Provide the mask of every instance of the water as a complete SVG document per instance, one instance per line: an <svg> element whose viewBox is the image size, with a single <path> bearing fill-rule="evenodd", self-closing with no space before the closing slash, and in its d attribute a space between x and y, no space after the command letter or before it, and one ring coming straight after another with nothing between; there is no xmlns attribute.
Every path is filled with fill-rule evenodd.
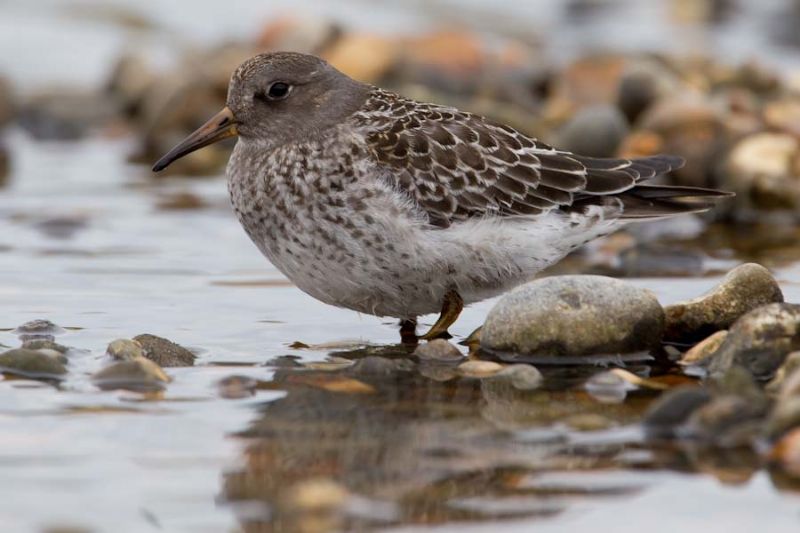
<svg viewBox="0 0 800 533"><path fill-rule="evenodd" d="M56 340L71 347L69 377L59 388L26 380L0 380L0 522L4 531L40 531L51 526L70 526L95 531L299 531L314 515L293 512L291 493L299 484L319 488L320 479L333 478L348 488L343 519L316 517L343 528L400 531L556 531L569 530L749 532L767 527L770 532L795 531L800 515L795 485L758 467L752 457L713 453L690 445L645 445L635 423L656 395L637 391L620 404L601 403L550 370L547 390L522 393L496 382L465 379L439 381L447 369L396 369L384 375L308 369L332 356L357 360L372 352L402 360L407 354L398 348L394 322L329 307L299 292L260 256L230 213L223 178L153 180L147 169L124 163L132 141L99 137L71 144L36 143L14 129L6 136L14 161L10 184L0 195L0 345L19 345L12 328L32 319L48 318L68 330ZM216 20L217 9L203 4L191 18L181 14L188 3L136 3L120 0L111 5L130 7L177 34L126 34L107 22L74 18L64 2L0 3L0 48L16 42L18 54L0 56L0 71L7 72L24 88L57 81L88 86L100 84L115 54L133 37L154 50L153 57L168 62L176 41L216 40L255 30L259 17L282 6L247 0L231 6L240 16ZM146 333L159 334L198 352L196 367L167 370L174 379L161 399L124 392L99 392L88 377L105 363L104 350L112 339ZM698 295L718 281L711 277L691 279L637 279L630 282L653 289L664 304ZM421 18L393 4L367 14L354 0L337 7L356 24L386 28ZM224 399L216 383L235 374L258 380L254 396ZM451 331L460 339L480 325L492 301L469 307ZM176 192L189 192L203 199L207 208L167 211L157 205ZM554 1L528 5L520 12L540 28L559 17ZM777 270L788 301L800 301L797 263ZM587 414L603 418L611 427L581 433L567 427ZM53 27L69 46L52 48ZM290 347L295 341L329 348L303 349ZM652 20L653 8L642 7L640 20ZM486 10L486 2L472 1L469 9ZM730 38L724 30L713 42L725 44ZM669 34L646 42L660 47Z"/></svg>

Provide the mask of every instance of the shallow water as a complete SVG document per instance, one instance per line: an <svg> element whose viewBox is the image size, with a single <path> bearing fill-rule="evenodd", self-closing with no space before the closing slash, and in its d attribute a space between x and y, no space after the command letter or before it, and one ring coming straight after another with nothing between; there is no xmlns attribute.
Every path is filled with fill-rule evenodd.
<svg viewBox="0 0 800 533"><path fill-rule="evenodd" d="M9 531L34 531L48 525L75 525L99 531L215 531L252 528L272 519L272 530L297 531L296 515L271 510L298 481L333 477L348 488L346 528L464 528L463 520L477 530L527 530L533 520L539 530L586 526L661 531L699 527L709 531L747 531L769 519L770 531L796 530L798 496L777 490L765 472L753 472L752 459L722 458L690 449L654 449L644 446L633 423L654 396L637 392L621 404L605 405L551 373L548 390L523 394L505 386L465 378L440 382L442 370L396 369L383 376L300 368L333 356L355 359L372 352L404 359L403 350L379 348L397 341L394 323L329 307L299 292L261 258L229 212L223 178L152 181L146 169L123 164L127 141L95 140L64 146L36 143L14 131L9 140L17 157L10 186L0 194L0 344L18 345L13 328L29 320L46 317L68 330L56 340L71 347L69 378L58 388L25 380L0 381L0 519ZM199 352L196 367L167 370L174 379L161 399L151 400L133 393L97 391L87 376L102 365L108 341L145 332L159 334ZM632 280L655 291L664 303L696 295L715 283L715 278ZM254 397L222 399L216 382L233 374L260 380ZM563 421L587 412L605 416L615 427L593 432L568 431ZM155 206L177 191L192 192L207 202L208 208L170 211ZM480 324L492 302L468 308L452 332L461 339ZM796 284L784 283L787 299L797 301L800 293ZM333 343L313 350L289 348L296 340L306 344ZM781 279L796 279L796 267L778 271ZM379 345L371 350L353 349L360 343ZM367 386L353 388L344 376ZM344 392L328 391L339 384Z"/></svg>
<svg viewBox="0 0 800 533"><path fill-rule="evenodd" d="M635 423L656 395L638 390L616 405L602 402L575 386L581 377L549 368L546 390L523 393L497 382L451 377L449 369L404 365L369 373L345 365L372 353L407 362L393 322L325 306L295 289L261 257L233 218L222 178L153 180L148 169L125 164L131 141L98 138L71 144L35 143L16 130L7 137L14 160L10 184L0 191L0 345L17 346L16 325L44 317L67 329L55 340L72 347L69 378L58 387L27 380L0 379L0 530L37 532L49 526L72 526L94 531L292 531L334 528L403 531L642 531L771 532L796 531L800 515L796 485L757 467L755 458L700 449L691 445L645 444ZM0 3L0 47L15 45L18 54L0 56L0 68L25 88L55 81L97 86L119 50L132 38L105 22L69 15L68 2ZM109 340L145 333L159 334L198 352L196 367L166 370L174 379L162 397L97 390L88 376L107 362L104 353ZM566 54L601 42L642 48L702 44L736 59L764 47L763 17L742 17L709 40L675 42L676 33L650 31L659 13L643 4L628 21L610 15L590 33L557 32L552 36ZM236 2L237 16L217 20L214 9L197 9L190 18L180 12L189 2L143 3L120 0L111 4L132 7L173 34L133 34L158 59L168 62L177 42L214 41L250 31L282 3ZM357 25L388 30L420 19L387 2L373 12L356 0L337 5L337 14ZM347 488L343 516L301 513L291 495L300 485L336 499L323 480L333 478ZM716 277L630 280L653 290L664 304L698 295L716 282ZM538 30L559 23L557 2L529 2L516 18ZM800 266L790 261L776 270L788 301L800 301ZM482 323L492 301L469 307L451 332L461 339ZM232 375L256 379L254 395L229 399L217 384ZM158 207L165 199L189 191L207 204L201 209L171 210ZM611 426L590 432L569 429L590 414ZM770 47L767 60L792 63L791 55ZM749 6L757 15L772 10L776 1ZM488 2L473 0L469 8L485 14ZM65 46L52 47L54 27ZM315 348L291 348L297 340Z"/></svg>

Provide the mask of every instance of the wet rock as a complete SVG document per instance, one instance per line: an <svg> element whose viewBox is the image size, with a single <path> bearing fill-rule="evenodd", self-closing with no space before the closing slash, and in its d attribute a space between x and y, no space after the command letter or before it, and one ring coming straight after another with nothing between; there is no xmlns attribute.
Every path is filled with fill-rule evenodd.
<svg viewBox="0 0 800 533"><path fill-rule="evenodd" d="M761 402L753 402L748 398L732 395L724 395L713 399L701 406L691 414L687 423L688 432L693 436L720 446L727 447L752 444L761 432L763 418L767 410L766 404Z"/></svg>
<svg viewBox="0 0 800 533"><path fill-rule="evenodd" d="M720 378L732 367L737 365L747 369L758 381L767 381L772 378L789 353L800 349L800 305L777 303L773 303L758 308L746 314L733 324L728 335L712 359L709 369L712 378Z"/></svg>
<svg viewBox="0 0 800 533"><path fill-rule="evenodd" d="M562 149L587 156L596 157L611 157L615 155L619 146L628 133L628 125L625 117L619 109L610 105L598 105L581 109L563 126L556 135L553 144Z"/></svg>
<svg viewBox="0 0 800 533"><path fill-rule="evenodd" d="M626 68L619 83L617 105L628 120L628 124L634 124L641 115L659 99L678 90L678 83L675 76L665 65L651 61L640 61Z"/></svg>
<svg viewBox="0 0 800 533"><path fill-rule="evenodd" d="M63 334L67 330L46 319L37 319L25 323L17 327L12 333L18 335L23 342L30 340L37 339L53 340L55 336Z"/></svg>
<svg viewBox="0 0 800 533"><path fill-rule="evenodd" d="M447 365L427 363L419 365L418 370L421 375L436 382L445 382L457 378L459 374L456 368L451 365Z"/></svg>
<svg viewBox="0 0 800 533"><path fill-rule="evenodd" d="M684 366L703 365L708 363L713 355L719 348L728 334L727 330L722 330L715 333L701 341L686 352L678 363Z"/></svg>
<svg viewBox="0 0 800 533"><path fill-rule="evenodd" d="M784 472L796 478L800 478L800 427L792 430L785 435L775 444L770 452L768 457L771 463L778 465Z"/></svg>
<svg viewBox="0 0 800 533"><path fill-rule="evenodd" d="M234 375L222 379L217 383L217 387L220 397L227 399L240 399L250 397L255 395L259 382L255 379L248 376Z"/></svg>
<svg viewBox="0 0 800 533"><path fill-rule="evenodd" d="M651 148L657 152L668 153L681 156L686 159L686 165L670 174L678 184L696 186L716 186L715 174L719 156L730 144L722 113L707 102L699 99L665 98L657 102L641 116L638 123L639 135L647 135L647 142L652 144Z"/></svg>
<svg viewBox="0 0 800 533"><path fill-rule="evenodd" d="M457 370L460 375L467 377L471 377L482 378L492 376L503 370L504 366L496 362L476 360L471 360L458 365Z"/></svg>
<svg viewBox="0 0 800 533"><path fill-rule="evenodd" d="M766 437L772 440L776 440L786 433L795 428L800 427L800 397L796 396L792 397L781 398L775 405L766 422L764 433Z"/></svg>
<svg viewBox="0 0 800 533"><path fill-rule="evenodd" d="M764 109L764 120L767 126L771 129L786 132L796 137L800 137L800 100L796 97L791 99L783 99L767 103Z"/></svg>
<svg viewBox="0 0 800 533"><path fill-rule="evenodd" d="M32 136L38 140L60 140L64 141L80 139L88 134L91 129L108 123L120 113L112 99L106 98L101 94L66 88L56 88L31 96L22 107L19 118L19 124Z"/></svg>
<svg viewBox="0 0 800 533"><path fill-rule="evenodd" d="M783 294L777 282L768 270L758 264L749 263L738 266L728 273L720 283L703 296L692 300L671 305L665 307L666 323L664 340L674 342L688 343L700 341L715 332L729 327L741 316L756 308L770 303L783 302Z"/></svg>
<svg viewBox="0 0 800 533"><path fill-rule="evenodd" d="M148 90L155 82L155 73L145 58L136 54L127 54L120 57L112 69L104 90L120 105L122 111L130 117L138 117Z"/></svg>
<svg viewBox="0 0 800 533"><path fill-rule="evenodd" d="M525 364L513 364L504 368L494 375L492 379L499 380L508 380L513 388L520 390L533 390L538 388L542 385L544 378L538 369L533 366Z"/></svg>
<svg viewBox="0 0 800 533"><path fill-rule="evenodd" d="M628 391L635 388L619 375L610 371L596 374L590 377L584 385L586 392L595 399L603 403L607 403L611 404L620 403L626 398Z"/></svg>
<svg viewBox="0 0 800 533"><path fill-rule="evenodd" d="M394 64L397 56L396 46L389 39L379 36L370 34L348 33L338 40L323 53L323 58L336 68L354 79L369 83L378 83Z"/></svg>
<svg viewBox="0 0 800 533"><path fill-rule="evenodd" d="M11 374L34 379L63 379L63 375L68 372L63 362L57 357L39 350L32 350L20 348L10 350L0 354L0 370L4 373Z"/></svg>
<svg viewBox="0 0 800 533"><path fill-rule="evenodd" d="M765 132L749 136L738 142L729 153L726 164L727 186L737 193L736 204L741 208L753 208L763 210L793 210L800 207L800 182L796 179L800 166L800 141L790 134Z"/></svg>
<svg viewBox="0 0 800 533"><path fill-rule="evenodd" d="M21 347L24 349L35 350L49 350L54 351L60 354L65 354L71 349L68 347L57 343L48 339L36 338L23 342Z"/></svg>
<svg viewBox="0 0 800 533"><path fill-rule="evenodd" d="M338 40L342 35L342 29L325 17L317 17L306 14L302 17L284 16L273 18L263 27L257 39L258 47L265 50L287 50L318 55Z"/></svg>
<svg viewBox="0 0 800 533"><path fill-rule="evenodd" d="M164 372L160 366L148 359L141 357L114 363L94 373L91 378L93 383L102 390L114 390L121 389L139 392L154 392L163 390L171 380Z"/></svg>
<svg viewBox="0 0 800 533"><path fill-rule="evenodd" d="M694 386L681 386L665 393L649 407L643 418L643 424L649 435L656 437L670 437L676 435L687 422L692 413L711 400L711 395L705 388Z"/></svg>
<svg viewBox="0 0 800 533"><path fill-rule="evenodd" d="M414 353L420 360L447 362L456 362L464 359L463 355L455 345L443 339L435 339L417 347Z"/></svg>
<svg viewBox="0 0 800 533"><path fill-rule="evenodd" d="M518 354L536 354L556 356L588 356L600 354L627 353L653 348L660 343L664 324L664 312L652 292L637 288L615 279L598 276L561 276L541 279L521 286L502 297L489 313L481 334L481 348L490 352L510 352Z"/></svg>
<svg viewBox="0 0 800 533"><path fill-rule="evenodd" d="M185 348L164 338L149 334L142 334L135 337L133 340L138 342L142 347L145 357L163 367L171 367L192 366L196 358L194 354Z"/></svg>
<svg viewBox="0 0 800 533"><path fill-rule="evenodd" d="M800 374L797 370L800 366L800 352L793 352L786 356L786 359L776 373L774 378L763 388L769 394L775 395L781 392L784 388L784 384L788 384L788 389L794 389L793 384L796 382L800 387ZM792 382L788 383L791 377ZM798 392L800 392L800 388L797 388ZM793 392L788 393L793 395Z"/></svg>
<svg viewBox="0 0 800 533"><path fill-rule="evenodd" d="M106 352L107 355L114 359L122 361L126 360L130 360L145 356L143 348L139 342L128 339L117 339L109 343Z"/></svg>
<svg viewBox="0 0 800 533"><path fill-rule="evenodd" d="M377 356L367 356L356 361L352 366L347 369L348 374L359 376L372 377L391 377L396 375L400 372L406 372L413 369L413 363L406 360L398 360Z"/></svg>

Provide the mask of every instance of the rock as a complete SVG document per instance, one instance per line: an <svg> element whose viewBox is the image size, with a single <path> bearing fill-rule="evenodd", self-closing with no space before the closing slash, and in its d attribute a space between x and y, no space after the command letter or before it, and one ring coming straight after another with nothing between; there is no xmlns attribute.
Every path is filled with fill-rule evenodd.
<svg viewBox="0 0 800 533"><path fill-rule="evenodd" d="M413 365L410 361L401 359L397 360L378 356L366 356L356 361L352 366L347 369L347 373L356 376L379 377L390 377L395 376L400 372L406 372L413 369Z"/></svg>
<svg viewBox="0 0 800 533"><path fill-rule="evenodd" d="M678 90L678 84L675 74L662 64L651 61L641 61L626 68L619 83L617 105L628 120L628 124L634 124L639 117L659 99Z"/></svg>
<svg viewBox="0 0 800 533"><path fill-rule="evenodd" d="M217 384L219 394L222 398L229 399L240 399L250 397L255 395L259 382L255 379L248 376L234 375L222 379Z"/></svg>
<svg viewBox="0 0 800 533"><path fill-rule="evenodd" d="M587 380L584 386L587 393L599 402L613 404L622 402L626 397L628 391L635 388L619 375L613 372L609 371L599 373L592 376Z"/></svg>
<svg viewBox="0 0 800 533"><path fill-rule="evenodd" d="M33 350L21 348L10 350L0 354L0 370L4 373L35 379L63 379L63 375L68 373L64 363L52 355L38 350Z"/></svg>
<svg viewBox="0 0 800 533"><path fill-rule="evenodd" d="M553 144L561 149L587 156L596 157L611 157L615 155L619 146L628 133L628 127L626 119L622 112L612 105L597 105L584 108L577 112L567 123L563 125L555 136Z"/></svg>
<svg viewBox="0 0 800 533"><path fill-rule="evenodd" d="M118 339L110 342L105 353L112 358L120 361L129 360L145 356L142 345L136 341L128 339Z"/></svg>
<svg viewBox="0 0 800 533"><path fill-rule="evenodd" d="M643 424L648 434L654 437L671 437L676 435L686 423L693 412L711 400L711 395L705 388L696 386L681 386L665 393L649 407L643 418Z"/></svg>
<svg viewBox="0 0 800 533"><path fill-rule="evenodd" d="M800 207L800 183L796 178L800 169L800 140L791 134L764 132L748 136L737 143L730 152L725 163L727 180L726 186L737 194L736 203L740 208L752 208L764 210L794 210Z"/></svg>
<svg viewBox="0 0 800 533"><path fill-rule="evenodd" d="M709 402L702 405L691 414L687 423L687 431L693 436L723 447L728 447L752 444L761 431L762 420L766 412L766 404L760 402L752 403L749 398L732 395L726 395L714 398Z"/></svg>
<svg viewBox="0 0 800 533"><path fill-rule="evenodd" d="M140 392L154 392L164 390L167 384L171 381L159 365L148 359L141 357L114 363L94 373L91 378L93 383L102 390L113 390L122 389Z"/></svg>
<svg viewBox="0 0 800 533"><path fill-rule="evenodd" d="M628 353L650 349L660 344L664 323L664 312L652 293L615 279L598 276L562 276L550 277L525 284L504 295L490 311L481 333L481 349L491 352L556 356L589 356L601 354Z"/></svg>
<svg viewBox="0 0 800 533"><path fill-rule="evenodd" d="M105 91L118 102L125 114L131 117L138 117L147 92L155 82L155 73L148 62L143 56L134 54L125 54L117 60L106 83Z"/></svg>
<svg viewBox="0 0 800 533"><path fill-rule="evenodd" d="M769 128L791 134L796 138L800 137L800 99L796 97L789 99L783 99L767 103L764 108L764 121Z"/></svg>
<svg viewBox="0 0 800 533"><path fill-rule="evenodd" d="M503 370L504 366L495 362L478 360L471 360L458 365L457 370L460 375L468 377L473 377L482 378L492 376Z"/></svg>
<svg viewBox="0 0 800 533"><path fill-rule="evenodd" d="M119 115L119 109L113 100L99 93L82 91L69 88L54 88L30 97L20 110L19 123L31 136L38 140L59 140L66 141L80 139L87 135L91 129L106 124Z"/></svg>
<svg viewBox="0 0 800 533"><path fill-rule="evenodd" d="M796 428L786 434L774 445L769 454L768 458L773 464L777 464L783 471L796 478L800 478L800 428Z"/></svg>
<svg viewBox="0 0 800 533"><path fill-rule="evenodd" d="M164 338L149 334L142 334L137 336L132 339L141 345L144 352L144 357L153 361L163 367L171 367L192 366L196 358L194 354L185 348Z"/></svg>
<svg viewBox="0 0 800 533"><path fill-rule="evenodd" d="M435 339L424 344L419 345L414 352L415 356L422 360L445 362L455 362L463 360L464 356L455 345L443 339Z"/></svg>
<svg viewBox="0 0 800 533"><path fill-rule="evenodd" d="M320 16L310 16L306 13L303 17L283 16L272 18L262 29L257 40L258 47L263 50L287 50L318 55L335 42L342 36L342 28L332 23L328 18Z"/></svg>
<svg viewBox="0 0 800 533"><path fill-rule="evenodd" d="M720 378L735 364L747 369L758 381L767 381L772 378L789 353L800 349L800 305L779 303L772 303L758 308L746 314L734 323L724 341L711 360L709 370L712 378Z"/></svg>
<svg viewBox="0 0 800 533"><path fill-rule="evenodd" d="M704 365L708 363L713 355L719 348L728 334L727 330L722 330L715 333L698 343L685 353L678 363L684 366Z"/></svg>
<svg viewBox="0 0 800 533"><path fill-rule="evenodd" d="M34 339L28 340L22 343L22 348L32 350L51 350L61 354L65 354L71 349L68 347L57 343L51 340L47 339L36 338Z"/></svg>
<svg viewBox="0 0 800 533"><path fill-rule="evenodd" d="M491 378L497 380L501 379L508 380L513 388L520 390L533 390L539 388L544 380L543 376L538 369L533 366L526 364L513 364L504 368Z"/></svg>
<svg viewBox="0 0 800 533"><path fill-rule="evenodd" d="M156 207L161 210L195 210L209 207L208 202L202 197L190 191L183 191L179 192L166 194L158 200Z"/></svg>
<svg viewBox="0 0 800 533"><path fill-rule="evenodd" d="M795 428L800 427L800 397L790 397L782 398L776 403L765 424L764 433L766 437L772 440L776 440L786 433Z"/></svg>
<svg viewBox="0 0 800 533"><path fill-rule="evenodd" d="M718 285L702 296L689 301L675 304L665 307L666 322L664 341L687 343L697 342L720 330L729 328L739 317L756 308L766 304L783 302L783 294L777 282L767 269L755 263L748 263L739 266L729 272Z"/></svg>
<svg viewBox="0 0 800 533"><path fill-rule="evenodd" d="M800 372L797 371L800 367L800 352L793 352L788 354L784 362L776 373L774 378L765 386L765 391L773 395L782 394L785 384L787 389L786 394L792 395L796 393L800 395Z"/></svg>
<svg viewBox="0 0 800 533"><path fill-rule="evenodd" d="M671 178L681 185L716 187L715 173L720 153L727 148L730 142L723 119L723 114L705 100L698 98L662 98L641 115L637 125L640 142L645 133L648 144L657 140L653 147L659 152L683 156L686 160L686 166L671 173Z"/></svg>
<svg viewBox="0 0 800 533"><path fill-rule="evenodd" d="M338 40L323 53L323 58L336 68L354 79L368 83L378 83L394 64L396 59L396 52L394 44L388 39L373 34L348 33Z"/></svg>
<svg viewBox="0 0 800 533"><path fill-rule="evenodd" d="M24 343L29 340L38 339L53 340L55 336L63 334L66 330L50 321L45 319L36 319L17 327L12 333L17 334Z"/></svg>
<svg viewBox="0 0 800 533"><path fill-rule="evenodd" d="M458 377L458 372L456 368L451 365L433 364L428 363L419 365L418 370L421 375L434 381L441 382L449 381Z"/></svg>

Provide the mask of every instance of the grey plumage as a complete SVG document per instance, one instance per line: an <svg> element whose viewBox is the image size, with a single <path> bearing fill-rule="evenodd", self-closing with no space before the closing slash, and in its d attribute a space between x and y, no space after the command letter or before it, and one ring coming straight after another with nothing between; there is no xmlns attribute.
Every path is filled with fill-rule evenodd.
<svg viewBox="0 0 800 533"><path fill-rule="evenodd" d="M299 53L263 54L245 62L233 75L227 100L240 137L228 166L228 181L233 205L245 230L262 252L300 288L324 302L364 312L407 319L440 310L446 293L456 291L467 304L496 294L524 281L587 241L613 231L626 222L706 210L727 193L713 190L647 184L651 178L682 166L682 158L664 155L632 160L588 158L554 149L511 128L450 107L421 103L350 79L320 59ZM275 84L282 84L288 93L275 97ZM158 165L160 169L174 158L168 155ZM174 152L180 156L188 148L178 146Z"/></svg>

